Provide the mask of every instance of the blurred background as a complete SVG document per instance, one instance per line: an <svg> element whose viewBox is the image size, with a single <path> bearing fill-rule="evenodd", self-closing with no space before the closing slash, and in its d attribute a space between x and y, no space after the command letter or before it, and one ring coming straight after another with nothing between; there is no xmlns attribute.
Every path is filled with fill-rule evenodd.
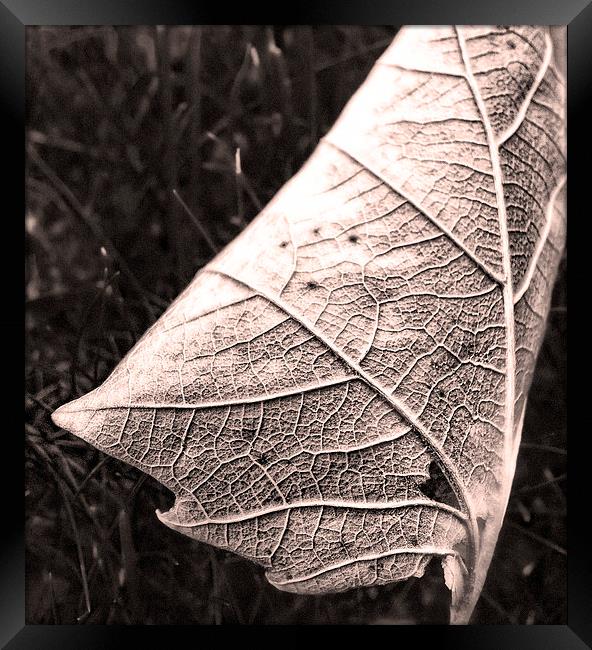
<svg viewBox="0 0 592 650"><path fill-rule="evenodd" d="M396 33L397 27L308 26L104 27L27 27L26 397L26 478L27 624L115 623L180 624L413 624L446 622L449 597L436 563L421 580L321 597L291 595L273 589L255 565L177 534L156 521L154 509L168 510L173 496L156 481L94 449L52 424L49 415L55 408L97 386L201 267L242 230L307 158ZM566 288L564 259L529 401L516 477L508 512L485 588L472 620L476 623L566 623Z"/></svg>

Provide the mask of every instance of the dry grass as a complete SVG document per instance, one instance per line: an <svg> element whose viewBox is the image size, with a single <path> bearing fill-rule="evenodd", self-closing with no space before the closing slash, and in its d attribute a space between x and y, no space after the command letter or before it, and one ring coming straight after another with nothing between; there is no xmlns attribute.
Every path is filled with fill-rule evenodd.
<svg viewBox="0 0 592 650"><path fill-rule="evenodd" d="M28 28L27 315L26 473L27 615L28 623L419 623L445 620L447 594L435 569L420 581L326 597L300 597L275 591L254 565L176 534L156 521L153 510L169 508L172 495L153 480L56 429L48 416L54 408L98 385L199 268L238 233L305 160L396 31L392 28L320 27L219 27L197 28ZM475 622L565 623L565 345L565 280L559 281L547 339L541 356L525 424L525 442L508 516ZM239 148L242 173L236 175L235 152ZM192 218L173 194L173 190L188 204Z"/></svg>

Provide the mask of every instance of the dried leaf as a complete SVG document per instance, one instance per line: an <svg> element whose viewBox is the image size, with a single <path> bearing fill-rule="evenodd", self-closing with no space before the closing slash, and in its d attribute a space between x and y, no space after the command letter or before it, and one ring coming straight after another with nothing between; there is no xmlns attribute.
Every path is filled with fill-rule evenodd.
<svg viewBox="0 0 592 650"><path fill-rule="evenodd" d="M483 585L505 511L514 472L525 405L564 238L564 85L547 28L525 27L408 28L401 31L302 170L279 193L248 228L204 269L98 389L58 409L53 420L100 449L153 475L177 495L173 509L157 516L173 529L244 556L265 567L269 581L281 589L304 593L326 593L420 576L431 558L441 556L446 583L452 591L451 622L467 622Z"/></svg>

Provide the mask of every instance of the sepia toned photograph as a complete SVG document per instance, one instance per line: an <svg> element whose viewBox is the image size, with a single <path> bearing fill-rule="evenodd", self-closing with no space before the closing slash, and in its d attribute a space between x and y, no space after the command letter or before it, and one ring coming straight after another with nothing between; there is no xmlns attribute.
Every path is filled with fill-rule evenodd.
<svg viewBox="0 0 592 650"><path fill-rule="evenodd" d="M567 625L566 227L567 29L559 25L161 25L33 26L26 27L25 534L27 625Z"/></svg>

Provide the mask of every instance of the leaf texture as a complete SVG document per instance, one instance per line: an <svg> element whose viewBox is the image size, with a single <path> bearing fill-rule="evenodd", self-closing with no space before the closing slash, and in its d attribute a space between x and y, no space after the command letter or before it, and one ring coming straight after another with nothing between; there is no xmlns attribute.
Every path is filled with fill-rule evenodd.
<svg viewBox="0 0 592 650"><path fill-rule="evenodd" d="M421 576L430 559L440 557L452 596L452 622L467 622L482 587L507 505L529 385L542 335L565 230L564 82L553 53L553 41L546 27L403 28L307 163L239 237L205 267L99 388L55 411L54 420L88 442L157 478L177 495L173 509L157 516L172 529L245 556L266 568L268 580L281 589L305 593L323 593Z"/></svg>

